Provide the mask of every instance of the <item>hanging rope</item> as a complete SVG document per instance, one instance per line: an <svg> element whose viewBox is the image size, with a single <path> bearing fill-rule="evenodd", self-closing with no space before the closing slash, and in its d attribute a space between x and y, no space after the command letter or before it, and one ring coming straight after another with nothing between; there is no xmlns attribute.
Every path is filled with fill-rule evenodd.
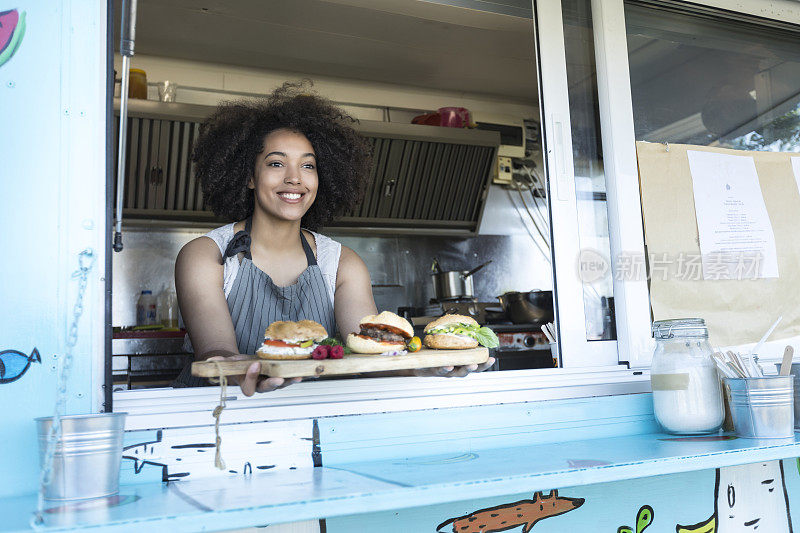
<svg viewBox="0 0 800 533"><path fill-rule="evenodd" d="M212 384L220 383L220 399L219 403L214 409L212 414L215 419L215 467L221 470L225 470L226 466L221 454L221 445L222 441L219 430L220 420L222 412L226 406L227 388L227 378L224 374L218 361L214 361L219 377L210 379Z"/></svg>

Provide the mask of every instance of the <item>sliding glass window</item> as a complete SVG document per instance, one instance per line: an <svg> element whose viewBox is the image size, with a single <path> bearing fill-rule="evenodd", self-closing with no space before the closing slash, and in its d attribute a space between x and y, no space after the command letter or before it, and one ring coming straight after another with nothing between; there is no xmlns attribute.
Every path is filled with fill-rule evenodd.
<svg viewBox="0 0 800 533"><path fill-rule="evenodd" d="M743 16L726 17L715 12L700 10L689 11L668 2L627 2L625 8L631 84L636 140L681 143L747 150L800 152L800 31L797 27Z"/></svg>

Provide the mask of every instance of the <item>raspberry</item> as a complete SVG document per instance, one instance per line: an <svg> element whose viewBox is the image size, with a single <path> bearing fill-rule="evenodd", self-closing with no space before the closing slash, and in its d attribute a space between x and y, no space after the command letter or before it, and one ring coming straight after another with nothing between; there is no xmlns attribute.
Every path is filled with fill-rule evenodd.
<svg viewBox="0 0 800 533"><path fill-rule="evenodd" d="M319 345L312 351L312 358L315 360L321 360L325 359L329 357L329 347L324 345Z"/></svg>
<svg viewBox="0 0 800 533"><path fill-rule="evenodd" d="M344 354L344 350L342 346L338 345L335 345L330 347L329 352L329 357L332 359L342 359Z"/></svg>

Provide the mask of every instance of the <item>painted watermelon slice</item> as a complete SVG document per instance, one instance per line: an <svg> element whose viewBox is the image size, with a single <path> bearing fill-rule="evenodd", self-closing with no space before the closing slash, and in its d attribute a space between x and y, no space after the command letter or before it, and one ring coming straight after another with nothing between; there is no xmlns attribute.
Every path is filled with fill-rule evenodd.
<svg viewBox="0 0 800 533"><path fill-rule="evenodd" d="M19 17L18 10L14 9L9 11L0 12L0 54L7 48L11 41L14 33L18 25Z"/></svg>
<svg viewBox="0 0 800 533"><path fill-rule="evenodd" d="M19 47L25 33L26 23L25 25L26 14L24 11L20 14L15 10L11 10L0 13L0 66L7 62L15 53Z"/></svg>

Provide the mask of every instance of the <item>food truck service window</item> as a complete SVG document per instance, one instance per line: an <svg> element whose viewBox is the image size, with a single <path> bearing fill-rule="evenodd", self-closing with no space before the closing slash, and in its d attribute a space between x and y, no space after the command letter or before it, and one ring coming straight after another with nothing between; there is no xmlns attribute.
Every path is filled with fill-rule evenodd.
<svg viewBox="0 0 800 533"><path fill-rule="evenodd" d="M644 242L635 141L679 142L751 149L798 150L796 125L798 73L790 26L764 36L755 20L746 5L734 16L698 4L576 0L535 0L530 8L507 2L477 11L455 0L417 9L410 18L405 10L381 12L390 26L373 47L356 46L350 54L335 54L335 39L328 44L331 54L299 62L276 56L270 69L258 54L226 64L224 42L213 64L194 54L190 36L170 57L164 19L158 22L143 4L137 26L139 63L153 80L176 78L178 104L192 104L193 117L169 130L168 115L135 114L137 142L148 140L156 164L171 135L186 151L204 112L223 99L255 97L286 79L311 77L317 90L362 120L406 123L457 98L481 121L480 115L518 115L528 126L529 146L524 155L510 159L511 182L490 185L482 218L471 236L439 239L432 230L416 233L405 227L359 235L359 220L331 235L361 253L371 270L373 289L379 309L397 310L399 298L421 297L408 288L429 282L429 264L408 270L404 264L437 250L458 269L474 266L457 260L493 261L475 288L496 296L525 274L553 295L556 367L476 373L463 379L408 377L361 378L300 383L281 390L248 398L229 388L235 399L236 420L293 418L355 412L416 409L648 391L647 372L652 348L650 336L650 303L644 263ZM118 390L114 396L114 410L152 413L151 425L207 423L203 418L219 397L216 386L193 389ZM173 230L156 231L139 204L127 206L129 253L159 240L165 249L191 236L173 228L181 224L174 212L165 215ZM347 47L366 37L354 24L366 9L318 3L327 16L350 23ZM217 35L228 25L219 13L191 13L191 17L217 18ZM381 54L399 53L393 72L382 68ZM316 36L308 17L289 31ZM403 49L402 30L426 37ZM474 29L480 27L489 46L474 47ZM433 22L447 25L449 37L430 32ZM337 59L355 55L360 66L336 64ZM115 262L115 281L132 268ZM198 236L214 226L193 221ZM150 268L162 258L142 255ZM748 47L733 47L735 40L748 39ZM150 190L130 192L133 202ZM156 99L158 81L151 82L149 90ZM201 209L199 188L191 199ZM290 1L283 11L277 10L291 19ZM403 278L412 269L417 281ZM393 186L384 181L381 194Z"/></svg>

